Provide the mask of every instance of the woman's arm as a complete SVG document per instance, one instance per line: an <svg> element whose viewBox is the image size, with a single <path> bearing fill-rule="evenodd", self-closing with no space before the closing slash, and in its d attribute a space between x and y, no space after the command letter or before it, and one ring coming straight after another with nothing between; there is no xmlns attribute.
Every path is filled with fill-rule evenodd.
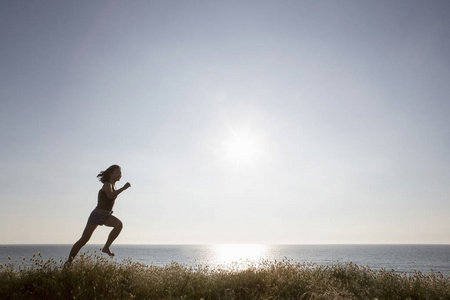
<svg viewBox="0 0 450 300"><path fill-rule="evenodd" d="M119 189L114 191L113 188L112 184L110 182L106 182L104 185L103 189L106 193L107 197L110 199L114 199L122 192L127 189L131 186L130 183L127 182L123 187Z"/></svg>

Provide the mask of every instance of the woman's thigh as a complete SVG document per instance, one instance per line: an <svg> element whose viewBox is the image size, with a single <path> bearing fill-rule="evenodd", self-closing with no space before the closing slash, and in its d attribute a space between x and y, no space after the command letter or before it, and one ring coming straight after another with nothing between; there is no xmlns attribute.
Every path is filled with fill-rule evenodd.
<svg viewBox="0 0 450 300"><path fill-rule="evenodd" d="M82 235L82 238L87 239L91 239L89 238L93 235L92 234L97 227L98 225L90 223L87 223Z"/></svg>
<svg viewBox="0 0 450 300"><path fill-rule="evenodd" d="M105 222L104 225L110 227L120 227L122 226L122 222L116 217L112 215L108 217Z"/></svg>

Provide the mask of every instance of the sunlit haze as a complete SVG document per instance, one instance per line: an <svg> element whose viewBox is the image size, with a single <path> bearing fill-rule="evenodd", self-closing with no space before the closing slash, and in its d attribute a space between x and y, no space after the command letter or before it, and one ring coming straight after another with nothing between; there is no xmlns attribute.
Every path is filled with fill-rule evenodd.
<svg viewBox="0 0 450 300"><path fill-rule="evenodd" d="M261 157L263 149L262 148L263 146L258 143L258 137L253 135L246 130L242 130L241 132L233 132L229 139L225 141L227 152L226 158L233 162L237 164L242 163L256 163Z"/></svg>
<svg viewBox="0 0 450 300"><path fill-rule="evenodd" d="M254 263L259 261L265 255L266 246L262 245L254 244L221 244L214 247L214 259L217 264L227 265L238 262L243 264L241 265L245 267L245 263L250 262Z"/></svg>
<svg viewBox="0 0 450 300"><path fill-rule="evenodd" d="M243 254L260 256L266 244L281 244L450 243L450 123L450 1L70 1L43 1L0 1L0 168L0 244L73 244L80 236L102 185L95 176L114 163L122 166L122 178L117 184L118 189L129 181L132 187L118 196L113 212L124 224L116 244L218 244L217 253L225 262ZM100 226L88 243L103 244L110 230ZM232 244L246 244L234 249Z"/></svg>

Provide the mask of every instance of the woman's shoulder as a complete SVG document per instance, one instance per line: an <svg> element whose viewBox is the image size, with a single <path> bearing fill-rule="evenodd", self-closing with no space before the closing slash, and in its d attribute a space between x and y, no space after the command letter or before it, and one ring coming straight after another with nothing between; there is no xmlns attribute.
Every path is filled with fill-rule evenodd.
<svg viewBox="0 0 450 300"><path fill-rule="evenodd" d="M101 191L106 191L106 189L111 189L109 190L113 189L113 187L111 183L107 181L108 182L103 183L103 185L101 189Z"/></svg>

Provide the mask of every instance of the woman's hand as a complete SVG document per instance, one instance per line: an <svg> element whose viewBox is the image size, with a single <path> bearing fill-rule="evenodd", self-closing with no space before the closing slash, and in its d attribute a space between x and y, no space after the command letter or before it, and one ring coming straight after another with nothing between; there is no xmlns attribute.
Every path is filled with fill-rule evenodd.
<svg viewBox="0 0 450 300"><path fill-rule="evenodd" d="M131 187L131 185L128 181L123 187L123 189L129 189L127 188Z"/></svg>

